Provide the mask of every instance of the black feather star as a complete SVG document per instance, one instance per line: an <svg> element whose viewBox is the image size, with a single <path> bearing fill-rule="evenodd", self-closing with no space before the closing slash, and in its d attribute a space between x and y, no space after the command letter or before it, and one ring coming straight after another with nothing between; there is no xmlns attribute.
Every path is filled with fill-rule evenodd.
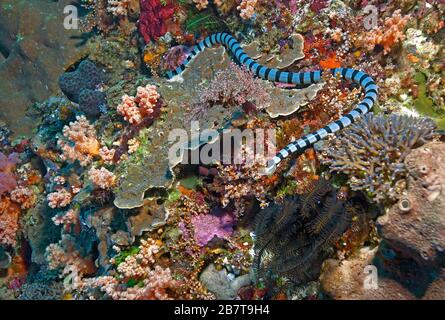
<svg viewBox="0 0 445 320"><path fill-rule="evenodd" d="M280 277L295 283L300 284L317 279L323 262L332 251L329 250L340 238L345 231L351 226L352 218L357 210L351 201L340 200L337 195L337 191L328 181L320 179L305 196L293 196L285 198L283 203L277 203L259 212L256 218L255 237L255 255L253 263L253 268L258 281L264 281L268 287L273 286L274 280Z"/></svg>

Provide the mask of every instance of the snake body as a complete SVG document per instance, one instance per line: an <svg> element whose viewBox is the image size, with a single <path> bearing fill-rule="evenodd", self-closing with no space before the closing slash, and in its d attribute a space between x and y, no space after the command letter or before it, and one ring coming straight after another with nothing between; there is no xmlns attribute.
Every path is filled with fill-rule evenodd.
<svg viewBox="0 0 445 320"><path fill-rule="evenodd" d="M348 126L370 110L377 99L378 87L372 78L362 71L349 68L338 68L305 72L287 72L262 66L249 57L243 50L237 40L230 34L224 32L212 34L196 45L184 62L179 67L172 71L167 71L167 77L170 79L182 73L185 69L188 63L203 50L217 44L222 44L230 51L240 64L244 65L249 69L257 76L265 80L284 83L301 85L302 84L312 84L321 81L323 72L330 72L334 75L340 75L342 78L351 80L359 84L365 91L365 97L353 110L336 121L330 123L324 127L316 131L306 135L291 143L277 153L267 164L266 172L271 173L281 161L288 157L292 154L300 152L326 137L329 133L334 133Z"/></svg>

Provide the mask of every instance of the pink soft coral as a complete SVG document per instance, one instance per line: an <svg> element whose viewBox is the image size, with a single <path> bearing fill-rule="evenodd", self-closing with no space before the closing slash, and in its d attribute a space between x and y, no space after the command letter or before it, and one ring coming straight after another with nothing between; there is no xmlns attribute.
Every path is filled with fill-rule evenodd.
<svg viewBox="0 0 445 320"><path fill-rule="evenodd" d="M248 20L248 19L252 18L255 13L255 7L257 3L257 0L242 0L240 4L237 8L240 12L240 16L244 19Z"/></svg>
<svg viewBox="0 0 445 320"><path fill-rule="evenodd" d="M28 209L34 206L36 200L36 196L33 191L29 188L25 187L19 187L11 191L10 196L11 194L11 200L19 204L20 204L22 209Z"/></svg>
<svg viewBox="0 0 445 320"><path fill-rule="evenodd" d="M48 205L52 208L60 208L68 206L71 202L72 198L72 194L65 189L61 189L57 191L47 195Z"/></svg>
<svg viewBox="0 0 445 320"><path fill-rule="evenodd" d="M194 4L195 2L196 7L198 10L202 10L206 8L207 8L208 4L208 0L193 0Z"/></svg>
<svg viewBox="0 0 445 320"><path fill-rule="evenodd" d="M116 178L114 174L105 168L103 166L101 169L91 168L88 173L90 179L94 185L102 189L108 189L114 186L116 182Z"/></svg>
<svg viewBox="0 0 445 320"><path fill-rule="evenodd" d="M134 255L127 256L124 261L119 264L117 268L117 277L105 276L87 279L83 279L81 289L85 291L98 288L114 300L162 300L171 299L171 291L173 293L178 284L173 278L169 268L163 268L156 264L156 257L161 249L159 241L148 238L147 240L142 239L139 248L139 252ZM141 286L128 287L125 283L131 279L136 280L140 280Z"/></svg>
<svg viewBox="0 0 445 320"><path fill-rule="evenodd" d="M75 122L72 122L63 128L63 135L68 141L61 139L58 140L58 144L63 153L61 157L64 160L74 161L78 160L82 166L86 166L91 162L93 157L99 155L100 144L96 136L96 132L93 126L88 121L85 116L77 116Z"/></svg>
<svg viewBox="0 0 445 320"><path fill-rule="evenodd" d="M141 86L137 88L137 93L135 97L133 97L125 94L122 98L122 103L117 106L117 112L123 116L125 120L132 124L137 124L141 123L143 119L152 116L156 107L158 100L160 97L156 90L156 86L152 85L148 85L144 87Z"/></svg>

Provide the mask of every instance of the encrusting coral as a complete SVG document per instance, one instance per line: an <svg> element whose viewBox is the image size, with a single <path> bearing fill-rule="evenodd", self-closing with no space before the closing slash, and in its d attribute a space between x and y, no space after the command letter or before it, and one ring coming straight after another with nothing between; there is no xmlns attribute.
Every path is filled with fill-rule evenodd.
<svg viewBox="0 0 445 320"><path fill-rule="evenodd" d="M349 178L348 182L353 190L362 190L366 192L377 202L388 202L396 201L406 189L407 170L404 161L411 151L436 138L434 121L427 118L416 118L394 114L387 117L383 115L375 115L371 113L365 116L359 121L342 131L337 137L321 147L322 151L321 158L322 163L328 165L331 172L338 172L346 174Z"/></svg>

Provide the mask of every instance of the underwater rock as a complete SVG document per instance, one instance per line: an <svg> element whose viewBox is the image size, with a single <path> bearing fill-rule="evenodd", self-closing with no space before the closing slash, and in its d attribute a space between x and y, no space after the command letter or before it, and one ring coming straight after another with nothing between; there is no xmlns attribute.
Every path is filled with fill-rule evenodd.
<svg viewBox="0 0 445 320"><path fill-rule="evenodd" d="M0 106L2 111L0 118L7 123L15 136L29 134L36 124L35 120L26 115L26 111L33 103L44 100L58 90L57 79L64 70L85 55L85 47L81 45L81 32L73 29L68 30L64 28L64 6L72 4L71 0L62 0L57 2L40 0L32 1L2 0L1 4L0 17L0 49L4 58L0 64Z"/></svg>
<svg viewBox="0 0 445 320"><path fill-rule="evenodd" d="M236 298L239 290L243 287L247 286L251 284L251 278L249 274L242 275L230 281L229 275L226 269L217 270L214 264L211 264L204 269L199 278L200 282L211 292L215 295L216 299L223 300L232 300Z"/></svg>
<svg viewBox="0 0 445 320"><path fill-rule="evenodd" d="M161 114L161 119L156 120L153 125L146 129L151 141L145 146L142 160L122 164L117 170L122 178L118 187L115 191L115 197L114 204L120 209L129 209L143 206L144 193L149 189L156 187L168 188L172 184L174 175L171 169L182 161L185 152L175 161L170 161L168 156L170 148L176 141L171 142L168 138L170 131L177 129L183 129L190 133L191 128L183 121L188 111L183 107L192 102L199 84L212 79L216 71L227 68L229 64L229 59L223 47L207 49L194 59L190 63L185 71L175 79L169 81L164 79L154 78L158 86L158 92L166 103L165 113ZM232 116L233 110L219 106L214 106L209 111L208 115L204 118L199 120L201 133L205 128L221 128ZM198 141L194 148L203 143Z"/></svg>
<svg viewBox="0 0 445 320"><path fill-rule="evenodd" d="M111 265L109 259L108 253L112 243L111 238L110 229L111 231L111 224L115 214L116 208L112 207L105 207L95 212L94 215L88 216L91 220L91 225L95 228L98 241L97 247L98 253L98 265L107 270Z"/></svg>
<svg viewBox="0 0 445 320"><path fill-rule="evenodd" d="M3 269L7 269L11 263L12 261L12 259L9 253L1 246L0 247L0 270Z"/></svg>
<svg viewBox="0 0 445 320"><path fill-rule="evenodd" d="M23 220L24 224L23 226L27 241L31 248L31 261L37 264L42 264L46 262L45 253L46 248L49 244L57 242L60 238L60 228L54 224L49 213L50 210L45 201L34 207L29 210Z"/></svg>
<svg viewBox="0 0 445 320"><path fill-rule="evenodd" d="M323 273L320 278L321 287L323 292L331 298L341 300L412 300L416 297L400 284L392 279L378 277L378 287L374 289L370 287L366 289L364 285L367 277L370 274L365 271L366 266L373 265L373 260L376 254L377 248L371 249L365 246L356 257L352 257L346 260L341 261L332 259L325 261L323 268Z"/></svg>
<svg viewBox="0 0 445 320"><path fill-rule="evenodd" d="M405 195L383 216L378 219L379 232L384 240L393 248L403 254L403 256L413 258L421 267L436 267L445 265L444 261L445 249L445 142L431 142L411 152L405 160L409 175L408 188Z"/></svg>

